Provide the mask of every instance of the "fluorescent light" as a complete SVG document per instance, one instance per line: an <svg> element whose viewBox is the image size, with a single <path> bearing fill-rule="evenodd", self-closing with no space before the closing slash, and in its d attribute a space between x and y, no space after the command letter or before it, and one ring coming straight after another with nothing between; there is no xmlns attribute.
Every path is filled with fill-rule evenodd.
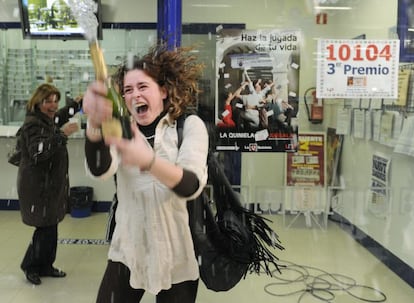
<svg viewBox="0 0 414 303"><path fill-rule="evenodd" d="M231 7L231 5L225 4L192 4L191 6L196 7L200 7L217 8L226 8Z"/></svg>
<svg viewBox="0 0 414 303"><path fill-rule="evenodd" d="M258 24L258 28L263 28L261 27L265 28L268 27L266 28L270 27L271 28L277 26L274 24Z"/></svg>
<svg viewBox="0 0 414 303"><path fill-rule="evenodd" d="M353 7L345 6L315 6L314 8L318 10L351 10L352 8Z"/></svg>

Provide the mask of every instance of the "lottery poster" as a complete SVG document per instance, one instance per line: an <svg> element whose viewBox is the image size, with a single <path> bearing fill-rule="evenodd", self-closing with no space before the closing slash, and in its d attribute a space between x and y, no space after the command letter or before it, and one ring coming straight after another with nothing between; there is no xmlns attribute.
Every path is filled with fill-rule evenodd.
<svg viewBox="0 0 414 303"><path fill-rule="evenodd" d="M348 40L332 39L318 39L317 64L317 98L383 98L394 99L398 98L399 55L399 40L368 40L352 39Z"/></svg>
<svg viewBox="0 0 414 303"><path fill-rule="evenodd" d="M300 41L300 32L289 30L266 29L253 31L245 30L221 32L217 39L216 48L216 71L217 75L215 109L215 123L217 131L216 146L216 151L265 152L276 152L295 151L297 147L297 117L299 101Z"/></svg>
<svg viewBox="0 0 414 303"><path fill-rule="evenodd" d="M286 186L325 186L325 133L305 133L303 134L299 134L299 144L297 152L286 154Z"/></svg>

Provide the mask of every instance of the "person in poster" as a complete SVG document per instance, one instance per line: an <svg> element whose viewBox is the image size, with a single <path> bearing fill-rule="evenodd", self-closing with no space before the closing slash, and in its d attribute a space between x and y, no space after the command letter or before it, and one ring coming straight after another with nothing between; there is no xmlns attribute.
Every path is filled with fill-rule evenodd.
<svg viewBox="0 0 414 303"><path fill-rule="evenodd" d="M297 147L297 136L298 132L296 118L298 110L299 66L300 57L299 53L300 33L296 31L270 30L259 30L255 31L241 31L227 35L223 31L217 42L217 49L216 62L218 78L216 93L215 116L217 128L217 150L232 150L246 152L258 151L275 152L295 151Z"/></svg>
<svg viewBox="0 0 414 303"><path fill-rule="evenodd" d="M336 133L336 129L329 127L327 130L326 146L326 150L327 156L326 154L327 176L327 185L333 187L340 185L339 177L340 173L340 161L342 149L342 145L344 138L344 136Z"/></svg>

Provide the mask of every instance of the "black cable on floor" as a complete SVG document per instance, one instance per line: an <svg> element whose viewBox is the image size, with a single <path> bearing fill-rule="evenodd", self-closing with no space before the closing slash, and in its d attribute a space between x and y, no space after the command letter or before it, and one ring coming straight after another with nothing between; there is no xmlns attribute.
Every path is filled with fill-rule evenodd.
<svg viewBox="0 0 414 303"><path fill-rule="evenodd" d="M387 298L385 294L379 290L369 286L359 284L352 278L341 274L329 273L323 270L310 266L298 265L288 261L284 261L280 260L279 262L282 266L280 268L282 275L275 271L272 277L279 282L268 283L263 290L270 295L277 297L283 297L299 295L297 302L301 303L304 298L310 296L322 302L332 302L339 293L347 294L352 297L363 302L385 302ZM358 291L365 291L370 292L370 296L357 295ZM289 271L290 275L286 275Z"/></svg>

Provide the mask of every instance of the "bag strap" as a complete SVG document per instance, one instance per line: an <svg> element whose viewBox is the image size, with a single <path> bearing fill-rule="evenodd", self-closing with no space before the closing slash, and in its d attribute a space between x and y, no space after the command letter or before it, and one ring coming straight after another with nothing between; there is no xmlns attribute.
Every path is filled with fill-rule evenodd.
<svg viewBox="0 0 414 303"><path fill-rule="evenodd" d="M183 140L183 133L184 123L187 115L185 114L183 114L179 116L176 121L177 125L178 145L177 143L178 150L180 148Z"/></svg>

